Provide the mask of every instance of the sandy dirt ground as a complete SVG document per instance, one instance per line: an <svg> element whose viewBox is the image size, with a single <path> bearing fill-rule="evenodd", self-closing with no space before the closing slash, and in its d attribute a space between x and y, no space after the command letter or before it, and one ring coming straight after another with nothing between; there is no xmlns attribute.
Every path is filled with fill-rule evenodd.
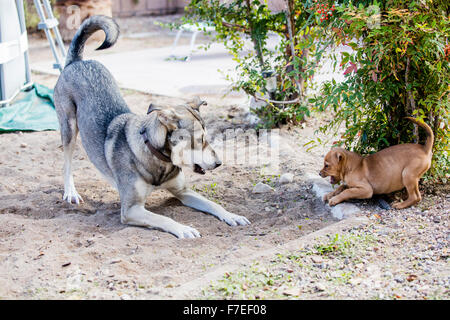
<svg viewBox="0 0 450 320"><path fill-rule="evenodd" d="M253 223L247 227L231 227L210 216L183 206L166 191L156 191L148 199L146 205L149 210L194 227L201 232L203 238L191 240L179 240L169 234L158 231L122 225L120 221L120 202L118 193L103 180L89 160L79 140L74 157L74 178L78 191L86 201L78 206L62 202L63 186L62 172L63 154L59 132L32 132L0 134L1 153L0 158L0 272L0 298L170 298L170 290L219 266L256 252L279 245L330 224L334 222L322 203L313 196L309 186L303 179L303 169L319 170L321 152L306 154L300 146L313 136L313 127L304 129L281 130L281 173L294 173L294 182L280 186L277 175L269 176L262 175L260 170L263 166L225 165L201 177L187 169L186 174L192 188L222 205L230 211L247 217ZM248 128L244 99L223 99L219 97L207 97L209 105L201 110L207 126L221 133L228 129ZM132 111L144 114L150 101L161 104L181 102L173 98L156 97L124 89L123 94ZM259 182L265 182L273 186L275 191L265 194L252 194L253 185ZM36 82L52 87L57 77L33 74Z"/></svg>

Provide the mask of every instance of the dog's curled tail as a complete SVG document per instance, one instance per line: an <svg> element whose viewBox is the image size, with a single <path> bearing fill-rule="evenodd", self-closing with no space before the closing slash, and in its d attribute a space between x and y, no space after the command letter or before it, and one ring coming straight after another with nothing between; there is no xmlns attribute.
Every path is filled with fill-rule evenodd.
<svg viewBox="0 0 450 320"><path fill-rule="evenodd" d="M429 154L431 154L434 141L434 134L432 130L429 125L424 122L416 120L415 118L409 117L405 117L405 118L421 127L425 130L427 136L426 141L424 147L425 151Z"/></svg>
<svg viewBox="0 0 450 320"><path fill-rule="evenodd" d="M65 64L65 67L76 61L82 60L82 55L85 44L88 38L95 32L99 30L103 30L106 36L104 42L95 50L100 50L108 48L115 44L118 38L119 34L119 27L115 21L111 18L106 16L100 15L90 17L83 22L73 38L69 48Z"/></svg>

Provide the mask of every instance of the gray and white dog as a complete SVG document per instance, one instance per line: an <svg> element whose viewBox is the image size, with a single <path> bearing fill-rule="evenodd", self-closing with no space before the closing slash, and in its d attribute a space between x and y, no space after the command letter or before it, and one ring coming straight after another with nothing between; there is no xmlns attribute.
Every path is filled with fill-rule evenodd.
<svg viewBox="0 0 450 320"><path fill-rule="evenodd" d="M229 212L219 205L203 197L187 187L182 167L190 167L197 173L202 174L219 166L221 162L213 149L206 140L206 130L199 112L200 105L205 103L198 99L186 104L161 108L150 105L147 115L138 115L131 112L122 97L113 77L103 65L96 61L82 61L82 53L86 41L91 34L98 30L103 30L107 36L99 49L109 48L118 40L119 28L112 18L104 16L93 16L83 22L73 39L69 48L65 67L60 76L54 90L55 106L60 125L62 142L64 150L64 200L78 204L83 201L75 188L72 173L72 158L79 130L82 143L91 161L106 178L119 192L121 204L121 223L163 230L172 234L179 238L197 238L201 234L194 228L178 223L170 218L153 213L144 208L146 198L155 188L166 188L185 205L213 215L232 226L250 224L247 218Z"/></svg>

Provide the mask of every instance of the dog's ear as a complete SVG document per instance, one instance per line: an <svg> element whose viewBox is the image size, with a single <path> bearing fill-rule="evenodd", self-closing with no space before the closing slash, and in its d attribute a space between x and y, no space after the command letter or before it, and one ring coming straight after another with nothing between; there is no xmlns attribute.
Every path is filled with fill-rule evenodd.
<svg viewBox="0 0 450 320"><path fill-rule="evenodd" d="M194 110L199 111L200 106L203 105L207 105L207 102L203 100L202 100L197 96L191 100L187 102L188 105L194 109Z"/></svg>
<svg viewBox="0 0 450 320"><path fill-rule="evenodd" d="M147 114L148 114L154 110L154 106L153 103L150 103L149 108L148 106Z"/></svg>
<svg viewBox="0 0 450 320"><path fill-rule="evenodd" d="M164 125L168 130L169 131L173 131L177 129L178 127L178 122L179 118L175 112L171 109L162 109L158 111L158 119L162 125Z"/></svg>
<svg viewBox="0 0 450 320"><path fill-rule="evenodd" d="M157 104L153 102L152 101L149 105L147 112L147 114L151 113L153 111L164 109L164 106L162 105Z"/></svg>
<svg viewBox="0 0 450 320"><path fill-rule="evenodd" d="M335 153L338 163L339 163L344 159L345 155L342 151L337 151L336 154Z"/></svg>

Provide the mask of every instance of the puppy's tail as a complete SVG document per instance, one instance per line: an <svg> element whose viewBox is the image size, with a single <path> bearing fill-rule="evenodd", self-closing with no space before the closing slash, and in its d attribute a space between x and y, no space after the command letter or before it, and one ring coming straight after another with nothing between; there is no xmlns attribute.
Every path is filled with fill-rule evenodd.
<svg viewBox="0 0 450 320"><path fill-rule="evenodd" d="M429 125L424 122L419 121L414 118L410 117L405 117L405 118L421 127L425 130L427 137L424 147L425 151L429 154L431 154L434 141L434 135L432 130Z"/></svg>
<svg viewBox="0 0 450 320"><path fill-rule="evenodd" d="M108 48L115 44L118 38L119 34L119 27L115 21L111 18L106 16L101 15L97 15L88 18L83 22L73 38L69 48L66 60L65 67L72 63L76 61L82 60L82 55L85 43L90 36L95 32L99 30L103 30L106 36L104 42L95 50L100 50Z"/></svg>

